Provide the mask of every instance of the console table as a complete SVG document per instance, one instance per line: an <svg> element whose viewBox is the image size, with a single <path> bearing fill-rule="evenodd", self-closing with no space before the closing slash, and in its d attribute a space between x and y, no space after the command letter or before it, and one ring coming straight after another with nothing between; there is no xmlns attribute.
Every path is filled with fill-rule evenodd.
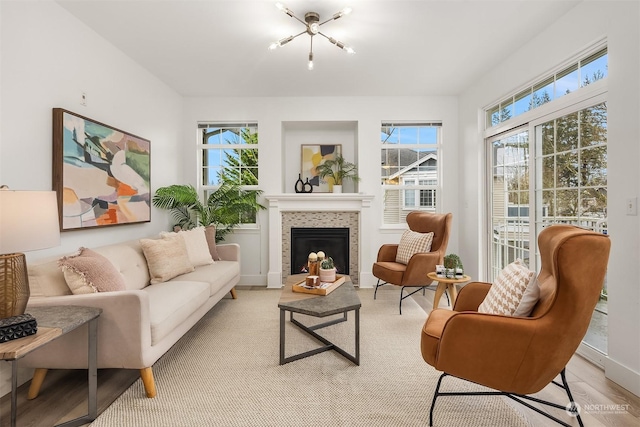
<svg viewBox="0 0 640 427"><path fill-rule="evenodd" d="M30 314L36 319L38 330L36 334L6 342L0 344L0 358L11 363L12 372L11 395L11 427L16 427L17 393L17 361L29 353L43 346L61 336L70 332L83 325L88 323L88 411L87 415L66 422L58 426L70 427L84 425L94 420L97 416L97 320L103 309L98 308L79 306L52 306L50 307L27 307L26 312Z"/></svg>

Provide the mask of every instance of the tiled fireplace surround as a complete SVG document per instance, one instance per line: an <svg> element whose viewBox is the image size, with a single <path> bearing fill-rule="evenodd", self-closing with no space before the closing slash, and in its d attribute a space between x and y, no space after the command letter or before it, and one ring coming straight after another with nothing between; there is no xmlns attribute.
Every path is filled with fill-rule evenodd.
<svg viewBox="0 0 640 427"><path fill-rule="evenodd" d="M330 228L349 227L349 244L350 248L349 263L350 276L354 284L358 284L361 259L360 248L368 246L368 238L365 233L361 233L363 226L362 218L364 211L370 207L372 196L357 194L335 194L325 193L321 194L284 194L267 196L269 213L269 261L268 288L280 288L290 274L290 258L291 228L303 227L324 228Z"/></svg>

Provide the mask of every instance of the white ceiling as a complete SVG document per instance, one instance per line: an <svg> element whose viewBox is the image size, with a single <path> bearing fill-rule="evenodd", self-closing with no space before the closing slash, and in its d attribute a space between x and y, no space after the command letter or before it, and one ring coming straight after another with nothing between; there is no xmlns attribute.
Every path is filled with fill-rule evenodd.
<svg viewBox="0 0 640 427"><path fill-rule="evenodd" d="M274 52L266 49L271 42L304 30L304 25L276 9L274 0L56 0L60 5L183 96L323 96L352 95L357 96L456 95L490 70L492 65L501 61L576 5L580 1L510 0L493 1L473 0L280 0L302 20L307 11L319 12L322 22L347 5L354 9L350 15L327 23L320 28L324 33L354 47L357 53L350 56L320 36L314 38L315 70L306 69L310 38L306 33Z"/></svg>

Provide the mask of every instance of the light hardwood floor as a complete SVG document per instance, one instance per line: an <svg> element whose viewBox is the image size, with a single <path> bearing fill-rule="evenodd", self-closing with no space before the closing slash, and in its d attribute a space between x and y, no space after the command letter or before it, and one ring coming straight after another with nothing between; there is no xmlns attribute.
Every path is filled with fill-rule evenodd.
<svg viewBox="0 0 640 427"><path fill-rule="evenodd" d="M570 387L576 401L582 406L589 405L589 411L582 411L583 421L587 427L640 427L640 398L634 395L606 378L602 370L576 354L571 360L567 368L567 375ZM18 427L43 427L52 426L79 416L87 411L86 388L86 371L60 370L52 370L48 374L39 397L30 401L26 399L29 383L20 386L18 392ZM122 393L139 378L139 370L103 369L98 372L98 413L102 412ZM558 426L554 422L506 398L490 396L486 399L502 398L522 415L532 427ZM536 395L536 397L561 403L567 400L563 390L551 384ZM10 396L6 395L0 399L0 427L9 426L10 416ZM412 297L427 312L431 311L434 292L427 290L424 296L419 292ZM568 417L564 410L552 409L552 413L559 418L577 427L577 420ZM399 288L387 286L378 291L399 293ZM446 298L441 298L441 306L446 306L447 302ZM446 399L465 398L463 397L442 397ZM252 289L252 287L241 287L241 289Z"/></svg>

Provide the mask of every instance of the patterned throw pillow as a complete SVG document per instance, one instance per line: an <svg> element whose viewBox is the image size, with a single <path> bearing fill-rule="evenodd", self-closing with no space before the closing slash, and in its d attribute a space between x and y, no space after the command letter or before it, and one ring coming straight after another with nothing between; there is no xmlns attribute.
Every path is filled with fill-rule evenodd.
<svg viewBox="0 0 640 427"><path fill-rule="evenodd" d="M184 238L180 237L165 239L141 239L140 242L144 255L147 261L149 271L151 278L150 284L162 283L179 275L193 271L194 267L189 258Z"/></svg>
<svg viewBox="0 0 640 427"><path fill-rule="evenodd" d="M485 298L478 308L478 312L483 313L513 316L520 305L523 299L527 287L532 283L537 286L535 275L519 258L503 269L495 280ZM530 305L533 309L535 303Z"/></svg>
<svg viewBox="0 0 640 427"><path fill-rule="evenodd" d="M126 289L124 278L111 262L104 256L88 248L81 247L77 254L63 257L58 261L58 265L62 269L65 280L70 289L73 294L85 294L89 293L117 291Z"/></svg>
<svg viewBox="0 0 640 427"><path fill-rule="evenodd" d="M406 230L402 236L398 248L396 258L396 262L404 264L407 264L412 256L417 253L421 253L430 252L434 234L433 232L425 233L421 233L410 230Z"/></svg>

